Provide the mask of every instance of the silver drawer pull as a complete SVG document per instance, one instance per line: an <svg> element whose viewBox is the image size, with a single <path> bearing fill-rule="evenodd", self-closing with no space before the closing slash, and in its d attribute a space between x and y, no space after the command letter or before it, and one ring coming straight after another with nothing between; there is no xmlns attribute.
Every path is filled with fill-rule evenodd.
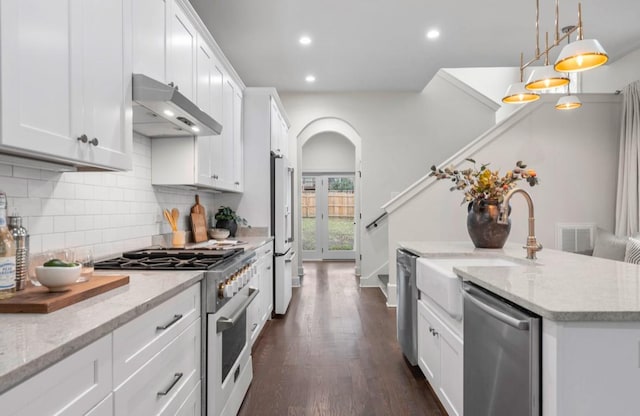
<svg viewBox="0 0 640 416"><path fill-rule="evenodd" d="M270 249L268 250L264 253L264 255L268 255L268 254L272 253L272 250Z"/></svg>
<svg viewBox="0 0 640 416"><path fill-rule="evenodd" d="M176 314L171 321L164 325L155 327L158 330L166 330L180 320L183 316L182 314Z"/></svg>
<svg viewBox="0 0 640 416"><path fill-rule="evenodd" d="M172 381L168 388L163 391L158 392L156 396L164 396L168 394L179 381L183 376L183 373L175 373Z"/></svg>
<svg viewBox="0 0 640 416"><path fill-rule="evenodd" d="M258 324L256 323L254 323L252 327L251 332L252 332L257 328Z"/></svg>
<svg viewBox="0 0 640 416"><path fill-rule="evenodd" d="M223 316L218 319L216 323L216 332L219 333L227 330L233 327L241 317L242 313L244 313L250 304L258 294L260 290L253 288L249 288L249 295L240 307L229 317Z"/></svg>

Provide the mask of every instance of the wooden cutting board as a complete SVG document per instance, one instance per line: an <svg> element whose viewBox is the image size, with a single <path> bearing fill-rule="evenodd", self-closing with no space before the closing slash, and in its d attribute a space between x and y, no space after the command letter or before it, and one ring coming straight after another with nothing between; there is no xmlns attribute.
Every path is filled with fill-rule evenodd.
<svg viewBox="0 0 640 416"><path fill-rule="evenodd" d="M63 292L49 292L48 288L28 285L26 289L22 291L16 292L12 298L0 300L0 313L49 313L124 285L129 284L129 276L125 275L94 275L88 282L78 283L70 287L70 290Z"/></svg>
<svg viewBox="0 0 640 416"><path fill-rule="evenodd" d="M203 242L208 240L207 233L207 229L204 215L199 213L193 213L192 211L191 216L192 232L194 239L195 243Z"/></svg>
<svg viewBox="0 0 640 416"><path fill-rule="evenodd" d="M192 206L191 210L191 214L192 213L202 214L203 219L204 217L205 228L206 230L206 214L204 206L200 204L199 194L198 196L196 193L195 197L195 201L196 203Z"/></svg>

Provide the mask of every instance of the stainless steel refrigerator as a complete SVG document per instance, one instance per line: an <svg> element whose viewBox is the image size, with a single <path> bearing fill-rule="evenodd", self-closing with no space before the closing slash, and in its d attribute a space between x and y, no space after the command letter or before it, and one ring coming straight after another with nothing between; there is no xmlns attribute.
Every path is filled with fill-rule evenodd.
<svg viewBox="0 0 640 416"><path fill-rule="evenodd" d="M286 314L292 295L292 269L296 254L292 247L293 239L293 171L286 157L272 155L271 160L271 228L274 239L274 314Z"/></svg>

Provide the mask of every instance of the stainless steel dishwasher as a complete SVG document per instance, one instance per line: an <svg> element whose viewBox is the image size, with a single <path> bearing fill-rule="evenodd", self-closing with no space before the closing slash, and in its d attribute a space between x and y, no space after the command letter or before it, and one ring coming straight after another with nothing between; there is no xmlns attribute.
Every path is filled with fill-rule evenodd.
<svg viewBox="0 0 640 416"><path fill-rule="evenodd" d="M411 365L416 366L418 362L417 359L417 311L418 291L416 283L416 260L418 256L408 251L402 249L398 249L396 254L397 260L397 309L396 313L397 317L397 338L403 353Z"/></svg>
<svg viewBox="0 0 640 416"><path fill-rule="evenodd" d="M489 292L465 281L464 288L464 416L541 416L541 344L540 317L528 311L515 306Z"/></svg>

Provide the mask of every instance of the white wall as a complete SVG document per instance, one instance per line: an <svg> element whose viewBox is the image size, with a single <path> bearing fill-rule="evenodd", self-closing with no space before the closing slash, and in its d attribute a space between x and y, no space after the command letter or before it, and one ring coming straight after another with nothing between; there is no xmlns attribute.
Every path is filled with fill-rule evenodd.
<svg viewBox="0 0 640 416"><path fill-rule="evenodd" d="M0 164L0 188L8 194L9 214L15 211L24 218L23 223L30 234L31 251L35 253L43 251L82 246L94 247L96 257L118 254L124 251L149 246L153 235L170 232L170 228L161 214L161 209L177 207L181 213L179 229L190 230L190 224L187 216L194 201L195 192L164 187L160 188L151 186L151 142L149 138L134 134L133 171L120 173L86 172L55 173L48 171ZM201 202L209 212L218 206L214 202L213 195L200 192Z"/></svg>
<svg viewBox="0 0 640 416"><path fill-rule="evenodd" d="M326 93L322 94L284 93L280 94L291 123L290 140L294 140L306 125L315 120L326 117L336 117L349 123L362 138L362 231L361 252L363 256L361 276L366 279L372 276L387 262L387 240L386 223L371 232L364 231L364 226L382 213L381 206L390 199L393 194L401 191L424 174L431 164L440 162L493 125L494 112L486 103L453 85L437 75L421 93Z"/></svg>
<svg viewBox="0 0 640 416"><path fill-rule="evenodd" d="M591 71L584 72L582 80L582 91L592 93L610 93L623 88L630 83L640 79L640 49L637 49L617 60L604 66Z"/></svg>
<svg viewBox="0 0 640 416"><path fill-rule="evenodd" d="M621 102L619 95L582 95L584 106L576 111L565 112L554 110L555 97L546 97L531 105L532 113L512 126L508 119L496 138L478 151L465 155L481 163L490 162L492 169L506 170L512 168L517 160L523 160L538 173L541 185L531 188L525 183L521 186L531 193L535 206L536 233L539 242L549 249L555 247L555 227L557 223L595 223L604 228L612 230L614 225ZM389 219L389 260L395 263L395 249L399 241L470 241L466 229L466 205L460 205L463 196L462 192L450 192L448 183L429 178L429 186L412 199L392 212ZM528 213L524 198L516 195L512 201L512 228L508 242L524 245L527 237ZM396 281L395 270L390 268L390 290ZM544 259L544 251L538 256Z"/></svg>
<svg viewBox="0 0 640 416"><path fill-rule="evenodd" d="M324 132L314 136L303 145L302 152L302 163L300 166L301 172L325 172L330 173L351 172L355 172L355 147L350 141L340 134L332 132Z"/></svg>

